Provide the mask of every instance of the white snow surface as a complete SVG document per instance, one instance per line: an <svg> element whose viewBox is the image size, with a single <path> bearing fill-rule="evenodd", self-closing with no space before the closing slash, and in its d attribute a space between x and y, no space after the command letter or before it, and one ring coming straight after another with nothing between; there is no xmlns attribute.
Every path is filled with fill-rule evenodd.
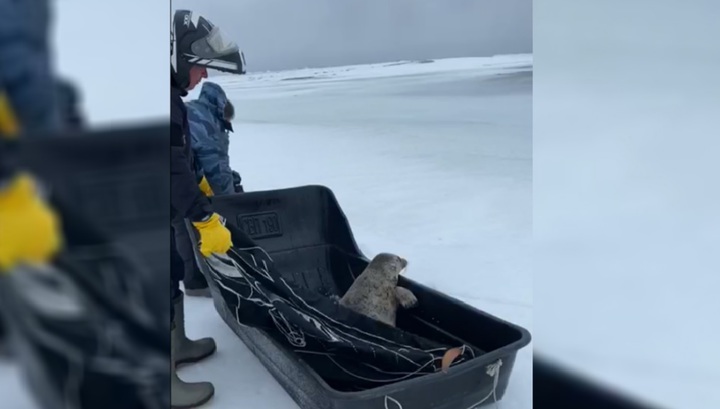
<svg viewBox="0 0 720 409"><path fill-rule="evenodd" d="M246 190L261 190L315 184L331 187L347 216L361 249L370 257L381 251L397 252L409 260L408 276L497 316L532 330L531 220L532 208L532 55L440 60L423 64L409 62L251 74L244 77L219 76L211 79L223 86L236 108L235 133L231 134L231 166L242 174ZM298 407L221 319L209 299L187 298L187 329L191 337L213 336L219 345L217 355L201 363L182 368L179 373L185 380L207 380L215 383L216 395L206 408L235 408L240 399L245 407L282 409ZM506 396L499 405L503 409L532 408L532 344L519 352ZM199 85L187 98L197 97Z"/></svg>
<svg viewBox="0 0 720 409"><path fill-rule="evenodd" d="M532 331L533 294L531 264L532 214L532 55L517 55L486 58L447 59L424 64L409 62L251 74L241 77L220 76L211 78L222 85L237 108L230 148L231 165L242 174L246 190L263 190L321 183L333 190L347 216L361 249L370 257L381 251L397 252L410 260L407 276ZM259 409L295 409L297 405L216 313L211 300L186 297L187 330L190 337L213 336L219 345L217 353L203 362L181 368L178 374L187 381L206 380L214 383L217 395L203 408L232 409L242 406ZM519 352L501 409L527 409L532 407L532 343ZM0 362L0 381L5 399L18 409L32 408L12 365ZM197 96L199 85L188 97Z"/></svg>

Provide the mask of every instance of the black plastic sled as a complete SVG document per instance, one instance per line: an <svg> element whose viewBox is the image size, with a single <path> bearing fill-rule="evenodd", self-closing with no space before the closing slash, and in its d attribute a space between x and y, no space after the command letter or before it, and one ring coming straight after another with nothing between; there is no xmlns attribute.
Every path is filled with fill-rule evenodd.
<svg viewBox="0 0 720 409"><path fill-rule="evenodd" d="M518 350L529 344L531 337L526 329L500 319L402 276L399 285L410 289L420 301L417 308L399 311L397 329L368 323L366 319L353 316L326 301L332 295L342 295L370 261L358 248L347 220L331 190L321 186L306 186L287 189L246 193L212 198L214 209L226 218L233 231L234 246L227 259L212 257L206 260L196 252L202 272L208 279L217 311L238 336L254 353L302 409L359 409L363 408L418 409L465 409L478 407L501 399L507 388ZM418 364L424 355L405 355L407 345L434 356L437 365L443 354L431 354L448 346L463 345L463 354L446 372L435 369L409 376L380 378L394 371L376 365L394 363L380 360L369 362L376 356L368 355L368 343L373 353L410 357ZM329 355L342 356L346 361L306 353L307 343L320 342L315 348L326 347ZM352 333L338 321L352 322L366 331ZM266 326L259 316L271 315L273 322ZM188 225L196 245L197 236L192 227ZM350 345L339 345L348 338L353 338ZM349 348L356 348L356 360ZM397 368L406 363L397 360ZM266 294L273 288L277 293Z"/></svg>

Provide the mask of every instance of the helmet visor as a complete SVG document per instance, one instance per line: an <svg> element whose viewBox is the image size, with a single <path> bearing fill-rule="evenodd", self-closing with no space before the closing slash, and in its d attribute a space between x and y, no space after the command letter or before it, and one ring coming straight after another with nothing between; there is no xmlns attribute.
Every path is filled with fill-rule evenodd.
<svg viewBox="0 0 720 409"><path fill-rule="evenodd" d="M198 21L197 29L205 33L191 43L189 62L195 65L202 65L222 71L238 74L245 74L245 64L244 57L240 51L238 46L234 41L230 41L228 36L219 28L201 16Z"/></svg>
<svg viewBox="0 0 720 409"><path fill-rule="evenodd" d="M207 36L205 36L195 41L191 46L192 53L198 57L211 59L220 58L235 53L239 51L238 45L234 42L229 40L227 36L223 33L219 27L213 27Z"/></svg>

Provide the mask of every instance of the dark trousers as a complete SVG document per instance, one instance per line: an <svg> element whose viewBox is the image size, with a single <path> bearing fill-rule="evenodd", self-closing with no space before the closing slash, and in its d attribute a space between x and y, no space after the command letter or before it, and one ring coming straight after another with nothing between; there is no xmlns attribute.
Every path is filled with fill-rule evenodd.
<svg viewBox="0 0 720 409"><path fill-rule="evenodd" d="M171 245L171 296L173 300L182 293L179 285L182 280L186 289L207 288L207 282L205 278L202 274L197 264L191 239L184 221L172 222ZM171 317L175 316L171 308Z"/></svg>
<svg viewBox="0 0 720 409"><path fill-rule="evenodd" d="M173 300L182 293L179 286L180 281L183 280L185 267L184 261L179 252L177 247L176 236L173 228L171 231L171 262L170 267L171 279L171 300Z"/></svg>
<svg viewBox="0 0 720 409"><path fill-rule="evenodd" d="M190 235L183 220L183 222L173 224L177 249L180 256L184 264L183 281L186 289L199 289L207 287L207 282L197 264Z"/></svg>
<svg viewBox="0 0 720 409"><path fill-rule="evenodd" d="M170 279L171 284L170 289L171 302L170 309L170 313L171 321L174 321L174 301L178 296L183 295L179 285L183 279L185 270L185 263L179 251L176 238L176 226L174 223L170 233L171 238L170 249L171 254L170 267Z"/></svg>

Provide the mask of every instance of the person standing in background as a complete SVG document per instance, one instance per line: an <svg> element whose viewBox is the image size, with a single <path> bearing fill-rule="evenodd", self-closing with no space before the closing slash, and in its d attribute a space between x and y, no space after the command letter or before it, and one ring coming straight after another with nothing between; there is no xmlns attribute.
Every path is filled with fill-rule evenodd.
<svg viewBox="0 0 720 409"><path fill-rule="evenodd" d="M236 183L240 175L231 168L229 157L229 133L234 132L232 124L236 110L221 86L213 82L205 81L202 86L199 97L186 103L190 128L192 148L201 169L214 195L227 195L239 192Z"/></svg>

